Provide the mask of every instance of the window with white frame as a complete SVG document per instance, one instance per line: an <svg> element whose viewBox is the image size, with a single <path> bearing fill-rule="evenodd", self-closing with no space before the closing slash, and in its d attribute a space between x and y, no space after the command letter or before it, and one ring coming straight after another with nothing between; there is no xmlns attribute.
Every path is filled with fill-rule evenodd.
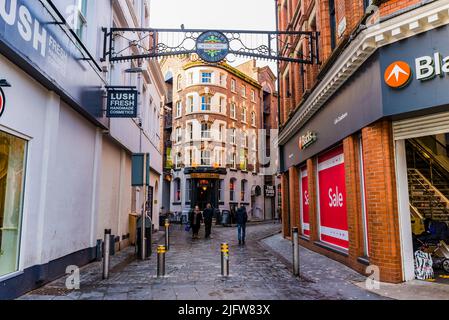
<svg viewBox="0 0 449 320"><path fill-rule="evenodd" d="M254 133L252 140L252 146L253 150L257 150L257 137Z"/></svg>
<svg viewBox="0 0 449 320"><path fill-rule="evenodd" d="M255 90L252 89L251 92L251 101L255 102L256 101L255 96Z"/></svg>
<svg viewBox="0 0 449 320"><path fill-rule="evenodd" d="M236 130L237 129L233 128L231 130L231 134L230 141L231 139L231 144L234 145L236 144Z"/></svg>
<svg viewBox="0 0 449 320"><path fill-rule="evenodd" d="M188 123L187 126L187 137L189 141L192 141L193 139L193 125L192 123Z"/></svg>
<svg viewBox="0 0 449 320"><path fill-rule="evenodd" d="M241 166L240 170L245 171L247 171L248 163L248 156L246 151L245 151L242 156L241 159Z"/></svg>
<svg viewBox="0 0 449 320"><path fill-rule="evenodd" d="M210 151L208 150L202 150L201 153L201 165L204 166L210 166L211 162L210 156Z"/></svg>
<svg viewBox="0 0 449 320"><path fill-rule="evenodd" d="M182 76L180 75L178 75L177 80L177 89L178 91L182 90Z"/></svg>
<svg viewBox="0 0 449 320"><path fill-rule="evenodd" d="M220 76L220 85L224 87L226 86L226 78L225 74L221 73Z"/></svg>
<svg viewBox="0 0 449 320"><path fill-rule="evenodd" d="M242 107L242 122L246 123L247 121L247 109L246 107Z"/></svg>
<svg viewBox="0 0 449 320"><path fill-rule="evenodd" d="M201 75L201 83L206 84L212 83L212 73L210 72L202 72Z"/></svg>
<svg viewBox="0 0 449 320"><path fill-rule="evenodd" d="M209 123L205 122L204 121L201 125L201 138L204 139L210 139L211 137L211 125Z"/></svg>
<svg viewBox="0 0 449 320"><path fill-rule="evenodd" d="M235 93L236 91L236 81L235 79L231 79L231 91Z"/></svg>
<svg viewBox="0 0 449 320"><path fill-rule="evenodd" d="M256 126L256 114L253 110L253 112L251 112L251 122L252 126Z"/></svg>
<svg viewBox="0 0 449 320"><path fill-rule="evenodd" d="M244 85L242 85L241 90L241 95L242 97L246 97L246 86Z"/></svg>
<svg viewBox="0 0 449 320"><path fill-rule="evenodd" d="M176 153L175 158L175 169L179 169L181 167L182 161L181 157L182 157L181 153Z"/></svg>
<svg viewBox="0 0 449 320"><path fill-rule="evenodd" d="M235 152L233 152L231 156L231 167L232 169L236 169L237 167L237 156Z"/></svg>
<svg viewBox="0 0 449 320"><path fill-rule="evenodd" d="M248 144L249 140L248 142L249 138L248 135L245 131L243 134L243 137L242 142L243 142L242 146L246 148L248 148Z"/></svg>
<svg viewBox="0 0 449 320"><path fill-rule="evenodd" d="M194 101L194 97L192 96L188 96L187 99L187 111L188 113L192 113L193 111Z"/></svg>
<svg viewBox="0 0 449 320"><path fill-rule="evenodd" d="M201 110L204 111L210 111L211 109L211 96L207 95L203 95L205 96L201 96Z"/></svg>
<svg viewBox="0 0 449 320"><path fill-rule="evenodd" d="M189 149L188 152L188 157L189 165L192 166L193 166L195 161L194 160L194 151L193 149Z"/></svg>
<svg viewBox="0 0 449 320"><path fill-rule="evenodd" d="M75 24L75 32L77 35L81 40L85 40L84 38L85 34L85 30L87 26L87 0L78 0L77 6L77 10Z"/></svg>
<svg viewBox="0 0 449 320"><path fill-rule="evenodd" d="M218 138L219 141L222 142L223 142L224 138L224 135L225 127L222 123L219 127Z"/></svg>
<svg viewBox="0 0 449 320"><path fill-rule="evenodd" d="M194 82L193 73L191 72L189 73L188 74L188 81L189 85L192 85Z"/></svg>
<svg viewBox="0 0 449 320"><path fill-rule="evenodd" d="M176 116L177 118L182 116L182 103L181 101L177 101L176 104Z"/></svg>
<svg viewBox="0 0 449 320"><path fill-rule="evenodd" d="M226 101L224 97L220 97L219 102L219 112L222 113L223 113L223 111L225 107L225 101Z"/></svg>
<svg viewBox="0 0 449 320"><path fill-rule="evenodd" d="M182 129L181 127L177 127L175 131L175 141L176 143L180 143L182 140Z"/></svg>
<svg viewBox="0 0 449 320"><path fill-rule="evenodd" d="M230 108L230 117L234 119L236 119L236 104L233 102L232 101Z"/></svg>
<svg viewBox="0 0 449 320"><path fill-rule="evenodd" d="M224 150L220 149L216 149L214 152L214 164L215 164L219 167L223 167L223 164Z"/></svg>

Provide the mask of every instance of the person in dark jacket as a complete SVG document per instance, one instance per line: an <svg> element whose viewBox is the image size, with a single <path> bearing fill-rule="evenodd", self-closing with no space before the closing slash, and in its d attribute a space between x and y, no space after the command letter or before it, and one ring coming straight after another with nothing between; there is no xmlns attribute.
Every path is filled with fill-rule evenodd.
<svg viewBox="0 0 449 320"><path fill-rule="evenodd" d="M208 203L205 210L203 212L203 217L205 225L205 237L206 239L210 237L211 234L212 222L214 214L214 211L210 203Z"/></svg>
<svg viewBox="0 0 449 320"><path fill-rule="evenodd" d="M198 238L199 231L201 226L201 222L203 221L203 217L201 212L199 208L199 206L195 206L195 208L190 214L190 225L192 229L192 239Z"/></svg>
<svg viewBox="0 0 449 320"><path fill-rule="evenodd" d="M239 245L245 245L246 228L246 224L248 219L246 208L243 204L237 209L236 216L236 220L238 231L238 235Z"/></svg>

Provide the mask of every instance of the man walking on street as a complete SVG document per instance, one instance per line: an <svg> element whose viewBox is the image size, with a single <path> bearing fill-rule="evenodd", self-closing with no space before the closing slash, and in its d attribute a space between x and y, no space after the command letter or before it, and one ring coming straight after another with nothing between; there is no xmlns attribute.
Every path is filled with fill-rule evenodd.
<svg viewBox="0 0 449 320"><path fill-rule="evenodd" d="M237 209L236 216L236 220L238 231L238 235L239 245L245 245L246 228L246 224L248 219L246 208L243 204Z"/></svg>
<svg viewBox="0 0 449 320"><path fill-rule="evenodd" d="M203 215L205 226L205 239L210 238L212 225L212 221L214 213L214 211L210 203L208 203L205 210L203 211Z"/></svg>

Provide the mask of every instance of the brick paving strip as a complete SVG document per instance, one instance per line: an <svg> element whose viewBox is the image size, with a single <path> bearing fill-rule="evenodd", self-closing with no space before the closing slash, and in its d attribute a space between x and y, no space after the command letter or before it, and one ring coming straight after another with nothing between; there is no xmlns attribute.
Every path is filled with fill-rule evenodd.
<svg viewBox="0 0 449 320"><path fill-rule="evenodd" d="M217 227L213 229L212 239L191 239L191 234L184 231L183 225L172 225L171 243L170 250L166 255L166 266L167 276L163 278L156 278L156 254L144 262L134 259L134 247L126 248L111 258L111 267L110 278L106 280L101 279L102 262L95 262L81 268L81 290L70 291L65 288L66 276L20 298L38 300L59 300L63 299L78 300L218 300L286 300L335 299L382 299L382 297L358 287L354 283L365 279L352 270L327 258L311 252L301 251L302 263L301 267L302 275L301 280L291 274L291 266L288 258L291 253L291 244L279 235L280 224L266 223L247 226L247 244L243 247L238 246L236 235L236 228ZM223 241L230 244L230 276L224 279L220 274L220 245ZM152 245L163 244L163 233L159 232ZM199 235L204 235L204 225Z"/></svg>

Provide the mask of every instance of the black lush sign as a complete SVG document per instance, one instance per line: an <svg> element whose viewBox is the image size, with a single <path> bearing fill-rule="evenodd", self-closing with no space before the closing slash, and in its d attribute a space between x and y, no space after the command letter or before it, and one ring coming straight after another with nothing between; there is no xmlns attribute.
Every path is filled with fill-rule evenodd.
<svg viewBox="0 0 449 320"><path fill-rule="evenodd" d="M137 118L137 98L138 94L136 90L119 90L116 89L108 91L107 108L107 117L112 118Z"/></svg>

